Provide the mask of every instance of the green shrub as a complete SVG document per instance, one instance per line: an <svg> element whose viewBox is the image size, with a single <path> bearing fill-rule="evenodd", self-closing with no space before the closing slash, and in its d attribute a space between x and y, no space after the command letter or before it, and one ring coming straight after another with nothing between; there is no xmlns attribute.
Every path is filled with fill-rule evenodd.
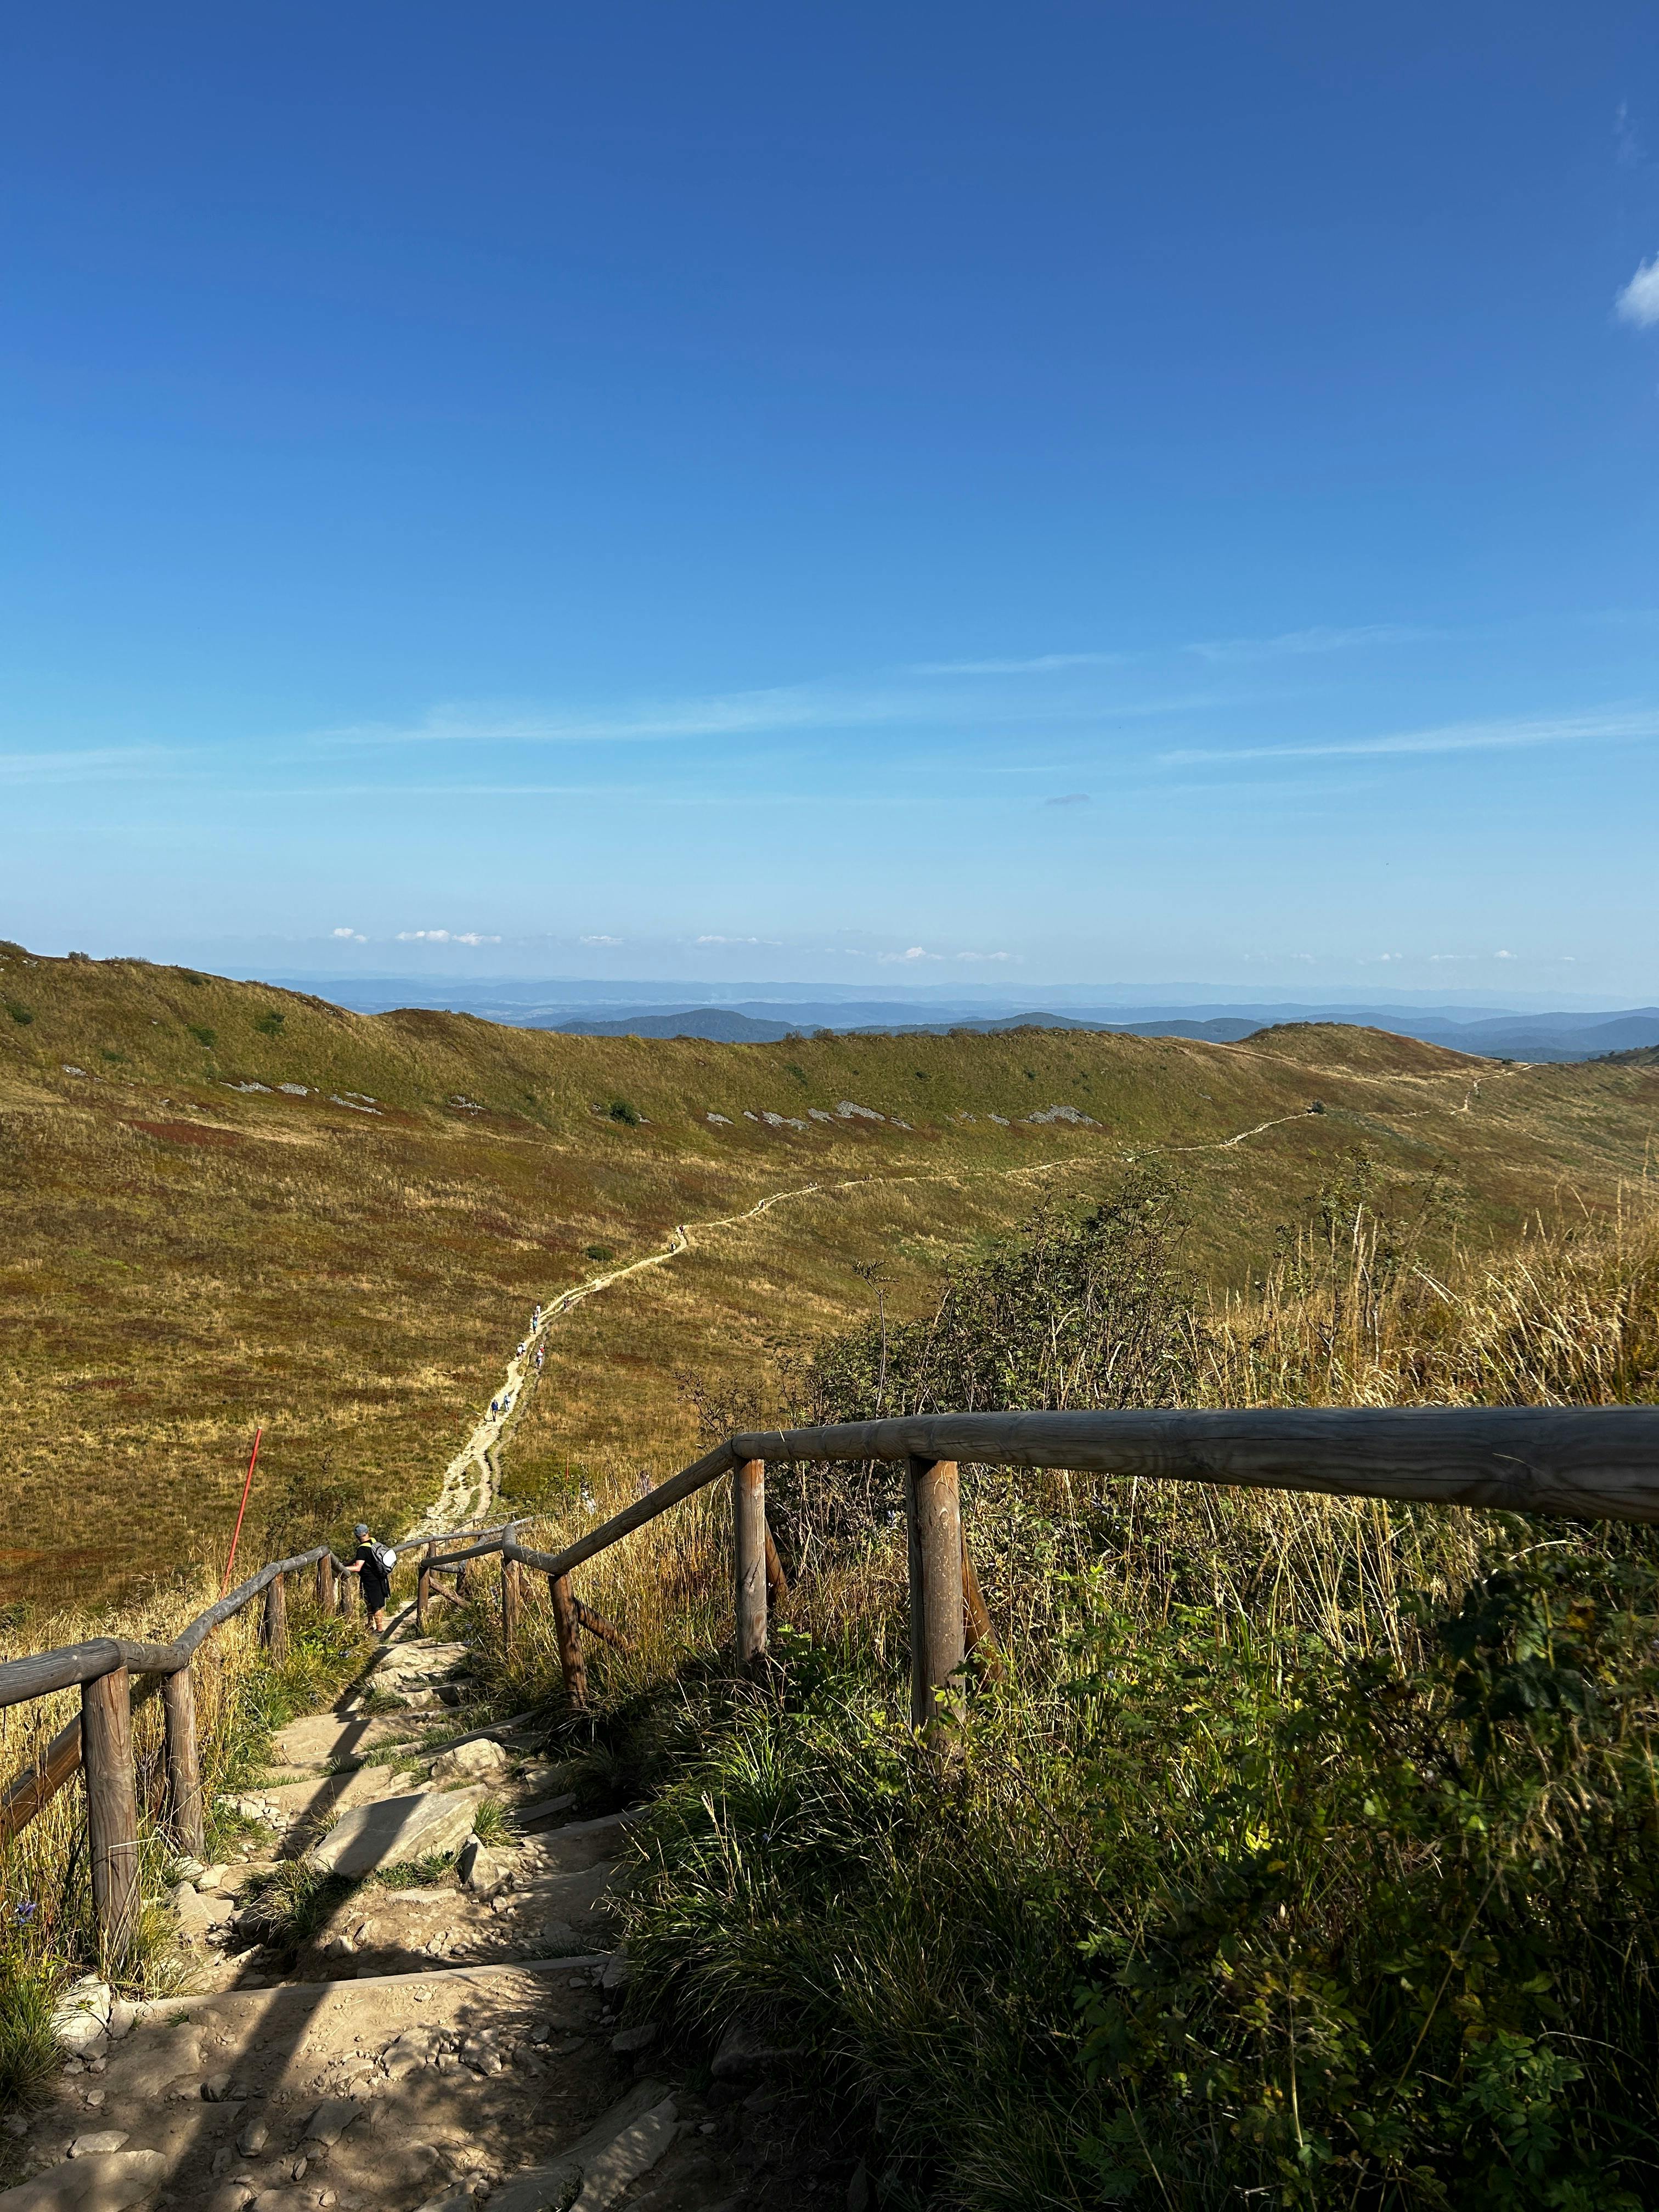
<svg viewBox="0 0 1659 2212"><path fill-rule="evenodd" d="M56 1978L45 1966L11 1956L0 1958L0 2110L10 2111L57 2069L62 2060L52 2027L57 1987Z"/></svg>
<svg viewBox="0 0 1659 2212"><path fill-rule="evenodd" d="M189 1032L205 1049L211 1050L216 1043L216 1032L212 1027L203 1024L187 1024Z"/></svg>
<svg viewBox="0 0 1659 2212"><path fill-rule="evenodd" d="M609 1118L630 1127L640 1126L643 1118L635 1108L625 1100L618 1099L612 1102L608 1109Z"/></svg>
<svg viewBox="0 0 1659 2212"><path fill-rule="evenodd" d="M607 1262L617 1257L614 1249L601 1243L593 1243L584 1248L585 1255L590 1261L599 1263Z"/></svg>
<svg viewBox="0 0 1659 2212"><path fill-rule="evenodd" d="M882 2120L881 2157L909 2174L919 2202L1000 2212L1036 2204L1462 2206L1632 2208L1659 2201L1659 2142L1650 2059L1659 2037L1659 1826L1650 1779L1659 1735L1659 1595L1642 1546L1565 1535L1548 1547L1495 1556L1459 1602L1414 1608L1416 1656L1224 1619L1212 1605L1175 1607L1163 1624L1109 1602L1086 1577L1054 1669L969 1705L947 1787L892 1717L904 1686L863 1656L792 1657L789 1699L740 1705L654 1808L630 1905L629 1945L652 1998L711 2034L738 2008L769 2009L813 2050L822 2078Z"/></svg>
<svg viewBox="0 0 1659 2212"><path fill-rule="evenodd" d="M5 1001L6 1010L14 1022L21 1025L27 1025L33 1023L34 1017L33 1012L27 1006L9 999Z"/></svg>
<svg viewBox="0 0 1659 2212"><path fill-rule="evenodd" d="M255 1030L269 1038L276 1038L282 1034L285 1022L285 1012L272 1008L257 1018L254 1024Z"/></svg>
<svg viewBox="0 0 1659 2212"><path fill-rule="evenodd" d="M501 1799L488 1796L480 1802L476 1809L473 1822L473 1832L486 1846L500 1846L513 1840L505 1807Z"/></svg>

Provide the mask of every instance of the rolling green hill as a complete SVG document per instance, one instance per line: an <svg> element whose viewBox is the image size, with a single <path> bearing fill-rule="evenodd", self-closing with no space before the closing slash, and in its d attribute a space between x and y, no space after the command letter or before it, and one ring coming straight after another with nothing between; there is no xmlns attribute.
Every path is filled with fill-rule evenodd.
<svg viewBox="0 0 1659 2212"><path fill-rule="evenodd" d="M844 1324L875 1296L859 1268L879 1262L890 1311L920 1310L952 1255L1007 1231L1042 1198L1108 1187L1129 1158L1159 1158L1189 1186L1194 1261L1217 1285L1243 1280L1351 1153L1363 1147L1385 1187L1438 1179L1447 1218L1467 1243L1501 1242L1536 1210L1606 1212L1644 1165L1659 1101L1659 1071L1641 1064L1507 1067L1377 1033L1303 1024L1235 1045L1032 1030L997 1036L838 1036L762 1045L567 1036L424 1010L359 1016L311 997L137 962L47 959L0 944L0 1474L9 1514L0 1588L10 1598L95 1594L222 1542L253 1422L267 1422L259 1498L264 1516L406 1518L426 1498L524 1329L531 1306L691 1226L690 1250L595 1297L559 1324L540 1389L508 1449L509 1476L529 1493L566 1467L665 1468L696 1447L695 1423L678 1378L763 1396L767 1342ZM703 1230L782 1194L753 1219Z"/></svg>

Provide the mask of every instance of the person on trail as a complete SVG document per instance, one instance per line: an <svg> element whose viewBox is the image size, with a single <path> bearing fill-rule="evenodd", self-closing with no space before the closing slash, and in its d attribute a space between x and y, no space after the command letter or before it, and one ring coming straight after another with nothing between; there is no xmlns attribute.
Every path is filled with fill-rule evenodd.
<svg viewBox="0 0 1659 2212"><path fill-rule="evenodd" d="M390 1593L391 1568L395 1562L395 1553L371 1540L368 1524L357 1523L353 1532L359 1546L352 1562L343 1569L343 1572L360 1576L364 1605L369 1615L369 1626L377 1635L386 1632L385 1609Z"/></svg>

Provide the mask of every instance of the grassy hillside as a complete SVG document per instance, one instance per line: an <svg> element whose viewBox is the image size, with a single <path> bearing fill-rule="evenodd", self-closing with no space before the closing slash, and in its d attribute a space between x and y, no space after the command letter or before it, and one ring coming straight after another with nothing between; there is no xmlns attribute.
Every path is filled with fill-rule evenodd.
<svg viewBox="0 0 1659 2212"><path fill-rule="evenodd" d="M1236 1046L1062 1032L824 1038L762 1045L562 1036L424 1011L361 1017L310 997L136 962L44 959L0 944L0 1474L9 1512L0 1595L37 1599L118 1590L136 1573L222 1542L252 1423L267 1421L260 1505L267 1521L402 1517L426 1498L538 1300L664 1243L676 1223L693 1224L692 1250L578 1309L561 1330L507 1456L514 1486L544 1492L569 1466L661 1470L694 1447L696 1422L678 1377L752 1401L768 1342L862 1319L877 1295L859 1268L879 1262L889 1311L902 1317L930 1304L945 1261L1024 1218L1044 1190L1083 1193L1110 1183L1127 1157L1163 1157L1189 1183L1195 1260L1217 1285L1247 1281L1273 1249L1273 1231L1363 1147L1384 1187L1438 1178L1444 1231L1477 1247L1504 1239L1534 1211L1609 1211L1646 1160L1659 1084L1649 1066L1502 1067L1373 1033L1307 1028ZM696 1231L793 1191L751 1221Z"/></svg>

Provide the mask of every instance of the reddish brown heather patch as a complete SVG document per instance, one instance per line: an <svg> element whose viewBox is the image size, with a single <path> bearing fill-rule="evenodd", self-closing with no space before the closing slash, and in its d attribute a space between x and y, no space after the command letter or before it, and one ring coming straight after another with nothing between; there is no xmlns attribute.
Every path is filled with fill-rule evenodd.
<svg viewBox="0 0 1659 2212"><path fill-rule="evenodd" d="M160 1140L193 1146L225 1147L239 1146L246 1140L240 1133L228 1129L184 1121L154 1121L134 1120L125 1123L130 1127Z"/></svg>

